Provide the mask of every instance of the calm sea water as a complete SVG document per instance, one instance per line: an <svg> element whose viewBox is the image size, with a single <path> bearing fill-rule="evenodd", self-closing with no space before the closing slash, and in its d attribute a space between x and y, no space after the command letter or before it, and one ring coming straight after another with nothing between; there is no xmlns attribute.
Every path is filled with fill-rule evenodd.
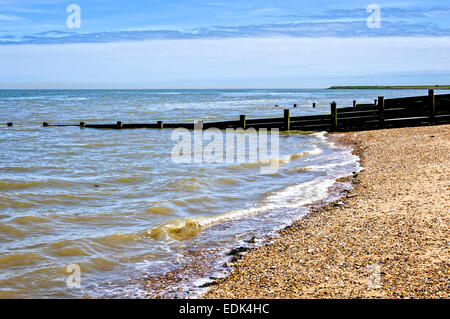
<svg viewBox="0 0 450 319"><path fill-rule="evenodd" d="M171 159L171 152L175 143L171 138L172 130L98 130L73 127L40 127L43 121L61 124L75 124L82 120L88 123L114 123L118 120L128 123L154 122L160 120L171 122L190 122L200 119L205 121L238 119L241 113L249 117L282 117L282 107L291 107L291 116L329 112L329 102L335 101L341 106L351 106L353 98L363 102L372 102L378 95L391 96L425 95L425 91L345 91L323 90L2 90L0 94L0 123L15 122L13 127L0 126L0 297L75 297L142 296L136 279L145 274L159 274L178 267L188 252L210 248L225 251L254 236L261 237L289 224L306 212L304 205L327 197L327 189L336 179L358 169L357 159L348 149L335 146L327 141L322 133L304 134L298 132L280 133L280 168L276 174L262 175L258 163L176 164ZM66 286L67 268L72 263L81 267L81 289L71 289ZM310 106L314 102L318 103L315 109Z"/></svg>

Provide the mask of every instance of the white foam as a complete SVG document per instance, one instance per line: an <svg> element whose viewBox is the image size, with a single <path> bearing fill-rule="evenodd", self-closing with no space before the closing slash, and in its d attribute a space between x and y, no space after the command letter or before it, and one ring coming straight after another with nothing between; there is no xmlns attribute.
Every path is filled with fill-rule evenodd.
<svg viewBox="0 0 450 319"><path fill-rule="evenodd" d="M359 158L351 153L350 149L345 148L337 155L336 160L340 159L345 161L328 163L321 165L313 165L302 167L306 170L327 171L326 176L321 176L317 177L312 180L298 184L289 186L277 191L271 193L259 204L254 206L241 209L232 210L220 215L206 217L202 216L197 216L171 221L155 228L150 231L156 237L163 234L167 237L171 237L177 239L173 234L187 234L187 237L195 235L203 229L222 222L232 220L248 217L267 212L283 209L295 209L312 203L327 198L329 189L335 182L337 178L350 175L352 171L360 171ZM323 153L322 149L317 147L311 150L285 156L278 160L287 162L299 157L313 154L318 155ZM318 136L324 136L324 133L314 133Z"/></svg>
<svg viewBox="0 0 450 319"><path fill-rule="evenodd" d="M305 167L305 169L312 170L321 171L325 170L329 170L330 168L339 167L350 165L356 165L356 161L353 159L348 161L336 163L330 163L322 165L310 165Z"/></svg>

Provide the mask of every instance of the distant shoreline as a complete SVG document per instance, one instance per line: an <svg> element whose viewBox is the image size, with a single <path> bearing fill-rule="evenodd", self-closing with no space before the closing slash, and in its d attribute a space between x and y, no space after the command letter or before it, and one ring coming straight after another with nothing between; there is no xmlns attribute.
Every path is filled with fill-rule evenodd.
<svg viewBox="0 0 450 319"><path fill-rule="evenodd" d="M344 89L388 89L392 90L413 89L450 89L450 85L426 85L422 86L332 86L328 88L329 90Z"/></svg>

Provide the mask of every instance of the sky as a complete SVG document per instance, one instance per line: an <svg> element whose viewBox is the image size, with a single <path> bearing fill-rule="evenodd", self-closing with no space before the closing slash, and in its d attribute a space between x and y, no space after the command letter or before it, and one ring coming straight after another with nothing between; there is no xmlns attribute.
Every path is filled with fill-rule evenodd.
<svg viewBox="0 0 450 319"><path fill-rule="evenodd" d="M374 0L368 1L296 0L279 1L259 0L140 0L136 1L98 0L81 1L45 0L0 0L0 88L300 88L327 87L333 85L375 85L450 84L450 2L434 0L388 1ZM74 19L73 4L81 10Z"/></svg>

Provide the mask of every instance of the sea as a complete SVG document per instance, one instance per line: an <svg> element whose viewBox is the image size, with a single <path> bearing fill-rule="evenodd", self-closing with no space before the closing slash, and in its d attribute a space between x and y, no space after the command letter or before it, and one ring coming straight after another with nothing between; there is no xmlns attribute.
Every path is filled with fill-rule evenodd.
<svg viewBox="0 0 450 319"><path fill-rule="evenodd" d="M351 106L353 100L363 103L372 103L377 96L393 97L427 95L427 91L419 90L233 89L170 90L0 90L0 298L144 298L148 296L146 278L157 278L179 269L208 251L210 267L203 273L188 273L182 283L173 283L170 289L195 297L200 293L205 280L226 275L229 270L223 265L231 248L260 245L277 236L278 231L308 213L308 204L330 198L329 188L340 178L360 170L359 160L348 147L337 145L328 139L325 132L267 132L268 141L278 142L278 151L268 156L277 163L277 169L269 173L261 171L262 162L251 158L232 161L175 161L173 150L179 141L174 136L175 129L95 129L73 126L43 127L43 121L51 124L106 123L154 123L158 121L182 123L238 120L241 114L251 118L282 117L284 108L290 108L290 116L297 116L330 113L330 102L336 101L338 107ZM242 132L223 132L225 142L225 134L246 134Z"/></svg>

